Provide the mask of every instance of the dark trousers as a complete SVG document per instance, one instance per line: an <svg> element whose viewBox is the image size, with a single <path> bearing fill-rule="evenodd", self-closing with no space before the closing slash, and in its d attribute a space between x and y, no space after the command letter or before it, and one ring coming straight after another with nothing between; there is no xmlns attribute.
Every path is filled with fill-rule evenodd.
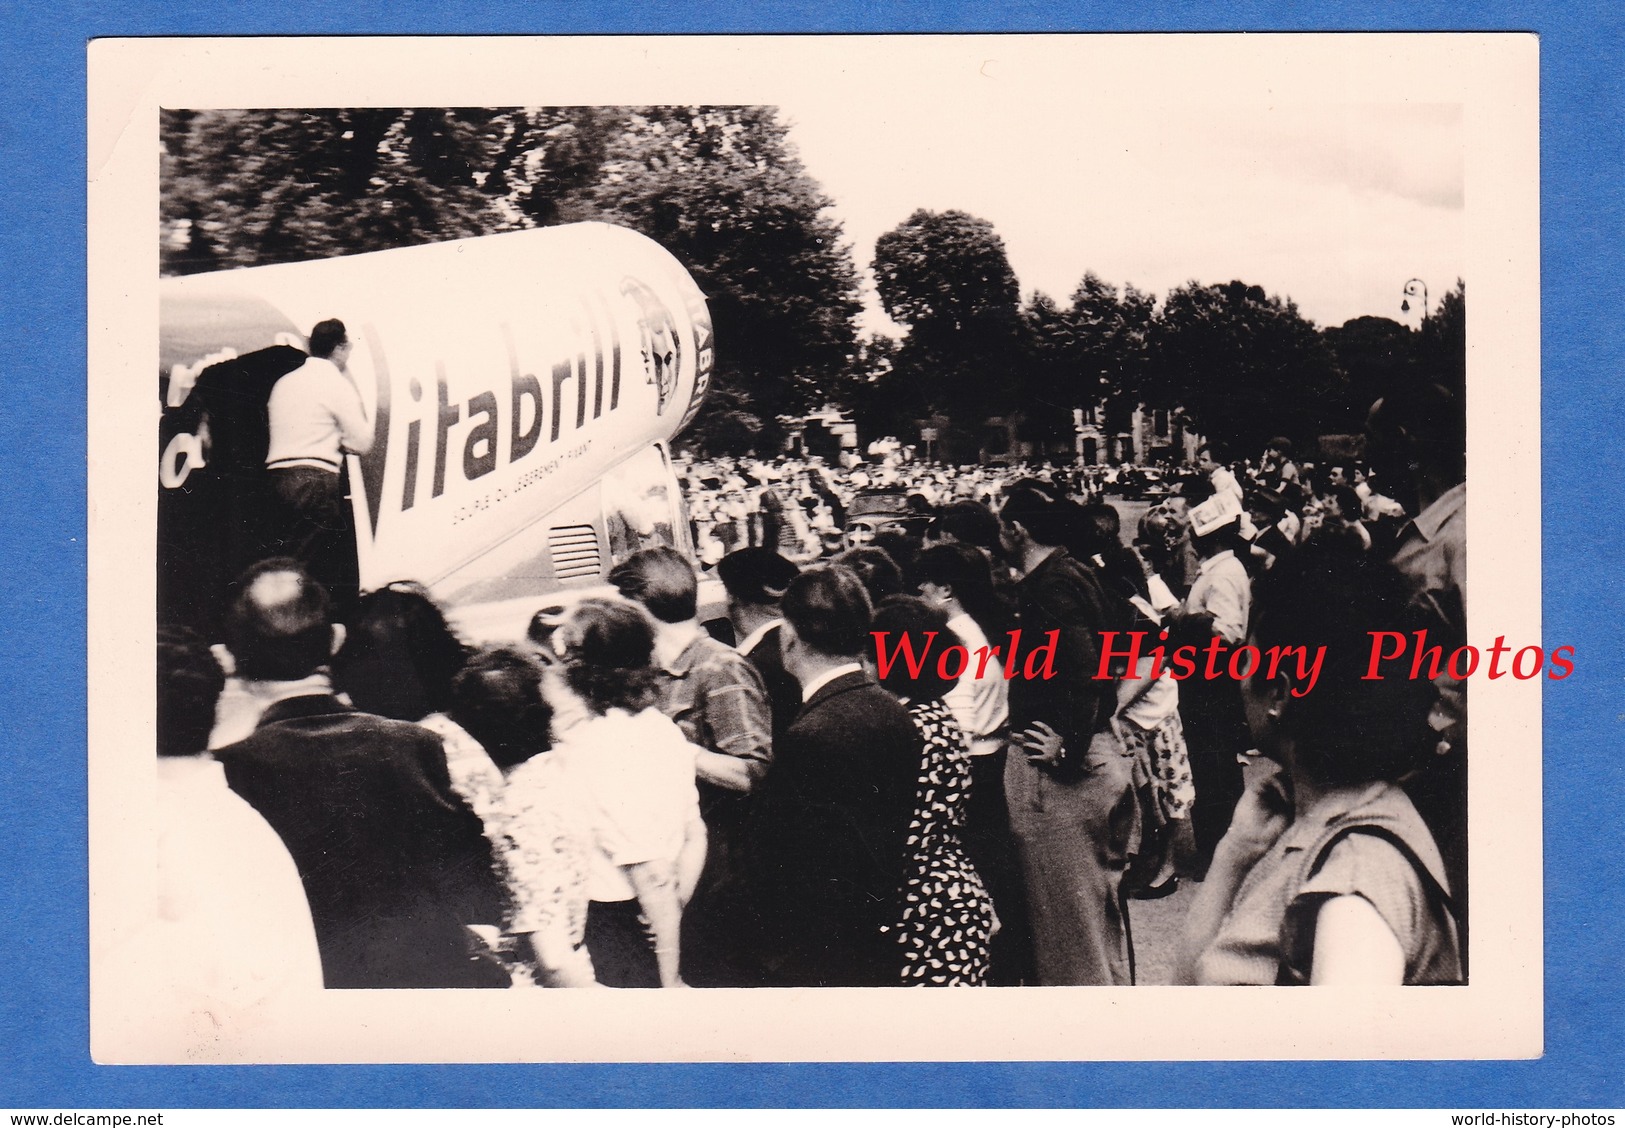
<svg viewBox="0 0 1625 1128"><path fill-rule="evenodd" d="M1204 876L1216 845L1228 829L1244 785L1238 755L1249 748L1250 740L1237 683L1227 680L1206 684L1193 679L1181 683L1180 708L1196 794L1191 813L1191 825L1195 841L1195 855L1191 861L1192 877Z"/></svg>
<svg viewBox="0 0 1625 1128"><path fill-rule="evenodd" d="M695 890L682 915L680 951L682 979L691 987L742 987L763 985L764 975L751 932L754 917L745 865L747 796L701 783L701 805L708 836L707 856Z"/></svg>
<svg viewBox="0 0 1625 1128"><path fill-rule="evenodd" d="M661 986L658 965L652 938L642 919L638 901L634 899L616 902L589 902L585 928L585 945L592 960L597 981L604 986L623 988L657 988Z"/></svg>
<svg viewBox="0 0 1625 1128"><path fill-rule="evenodd" d="M336 619L344 620L356 600L358 584L354 537L342 475L316 467L296 466L268 470L272 499L271 536L266 554L289 556L301 562L330 594Z"/></svg>
<svg viewBox="0 0 1625 1128"><path fill-rule="evenodd" d="M966 809L966 821L962 839L967 854L992 899L999 926L990 943L990 985L1011 986L1037 982L1033 965L1031 929L1024 881L1012 834L1004 781L1007 753L1003 748L995 754L970 757L972 782Z"/></svg>

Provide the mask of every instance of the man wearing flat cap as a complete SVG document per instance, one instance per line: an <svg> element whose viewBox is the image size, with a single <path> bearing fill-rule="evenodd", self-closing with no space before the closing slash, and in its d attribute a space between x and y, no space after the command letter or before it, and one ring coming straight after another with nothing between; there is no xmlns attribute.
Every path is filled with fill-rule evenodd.
<svg viewBox="0 0 1625 1128"><path fill-rule="evenodd" d="M773 738L777 742L801 708L801 686L784 668L780 644L780 630L784 621L780 612L780 599L799 572L797 566L768 547L747 547L728 554L718 563L717 574L728 594L729 616L738 643L736 649L756 667L767 691L772 717Z"/></svg>

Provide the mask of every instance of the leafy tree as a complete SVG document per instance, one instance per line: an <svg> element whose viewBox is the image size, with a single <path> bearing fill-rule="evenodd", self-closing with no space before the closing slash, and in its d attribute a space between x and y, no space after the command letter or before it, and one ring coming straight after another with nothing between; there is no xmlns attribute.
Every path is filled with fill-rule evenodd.
<svg viewBox="0 0 1625 1128"><path fill-rule="evenodd" d="M300 110L166 112L162 117L161 269L173 273L309 259L471 236L495 229L499 223L479 185L491 160L490 112L419 109L326 109Z"/></svg>
<svg viewBox="0 0 1625 1128"><path fill-rule="evenodd" d="M955 210L937 213L918 209L909 219L877 240L874 266L877 288L888 315L899 324L913 328L928 326L943 330L965 331L987 321L1007 325L1014 315L1020 294L1002 242L989 222Z"/></svg>
<svg viewBox="0 0 1625 1128"><path fill-rule="evenodd" d="M1019 396L1026 416L1019 437L1030 441L1052 444L1066 440L1072 433L1071 409L1098 397L1099 375L1080 363L1069 314L1044 292L1035 290L1020 310L1025 358L1022 374L1025 393Z"/></svg>
<svg viewBox="0 0 1625 1128"><path fill-rule="evenodd" d="M685 264L708 297L719 343L713 389L715 428L698 421L698 434L734 444L741 420L766 449L781 415L821 406L856 352L857 272L828 198L806 173L772 107L558 107L506 109L365 109L171 112L162 115L162 267L168 274L325 257L592 218L623 224L653 237Z"/></svg>
<svg viewBox="0 0 1625 1128"><path fill-rule="evenodd" d="M1442 385L1465 402L1466 386L1466 335L1465 282L1459 278L1454 288L1443 296L1436 311L1424 320L1418 332L1417 359L1419 376Z"/></svg>
<svg viewBox="0 0 1625 1128"><path fill-rule="evenodd" d="M1384 317L1364 316L1324 330L1323 335L1333 351L1346 382L1346 394L1328 413L1326 425L1334 433L1359 434L1371 404L1397 383L1414 378L1418 335L1402 323Z"/></svg>
<svg viewBox="0 0 1625 1128"><path fill-rule="evenodd" d="M592 218L593 207L581 198L599 179L610 137L621 121L618 110L601 107L544 107L492 113L487 126L493 148L492 166L480 184L506 223L513 226L546 226Z"/></svg>
<svg viewBox="0 0 1625 1128"><path fill-rule="evenodd" d="M685 264L707 296L719 341L714 388L744 391L761 426L772 426L779 414L796 414L821 406L856 352L857 272L839 222L827 213L833 204L803 168L773 107L650 107L630 111L606 144L601 174L583 196L595 216L638 229L663 245Z"/></svg>
<svg viewBox="0 0 1625 1128"><path fill-rule="evenodd" d="M1290 300L1267 295L1261 287L1236 281L1207 286L1192 282L1169 293L1151 334L1147 385L1156 400L1184 405L1197 428L1244 450L1261 448L1273 434L1281 434L1307 443L1320 433L1328 404L1336 403L1343 393L1343 382L1328 344Z"/></svg>
<svg viewBox="0 0 1625 1128"><path fill-rule="evenodd" d="M1018 374L1022 366L1019 290L1002 241L989 222L956 210L937 213L921 210L877 240L874 263L877 291L888 316L909 330L897 354L888 380L899 382L921 417L943 413L951 418L961 443L978 433L983 419L1007 411L1019 389Z"/></svg>

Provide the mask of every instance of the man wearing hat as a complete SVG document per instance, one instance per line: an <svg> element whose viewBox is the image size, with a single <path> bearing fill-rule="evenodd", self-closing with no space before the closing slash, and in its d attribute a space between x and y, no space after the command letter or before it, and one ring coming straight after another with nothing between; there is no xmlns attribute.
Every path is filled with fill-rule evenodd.
<svg viewBox="0 0 1625 1128"><path fill-rule="evenodd" d="M718 564L717 575L727 592L730 619L740 655L748 659L760 674L769 698L774 741L779 740L801 708L800 683L785 670L780 645L780 630L784 621L780 612L780 599L799 572L797 566L770 548L757 546L738 550L725 556Z"/></svg>
<svg viewBox="0 0 1625 1128"><path fill-rule="evenodd" d="M1180 701L1196 796L1191 814L1200 870L1204 870L1215 846L1226 830L1242 790L1242 775L1237 756L1250 746L1237 682L1225 677L1211 681L1196 676L1182 683ZM1202 563L1186 599L1176 642L1204 645L1216 635L1232 646L1245 642L1251 606L1251 580L1238 555L1241 506L1232 493L1217 493L1189 510L1193 546Z"/></svg>

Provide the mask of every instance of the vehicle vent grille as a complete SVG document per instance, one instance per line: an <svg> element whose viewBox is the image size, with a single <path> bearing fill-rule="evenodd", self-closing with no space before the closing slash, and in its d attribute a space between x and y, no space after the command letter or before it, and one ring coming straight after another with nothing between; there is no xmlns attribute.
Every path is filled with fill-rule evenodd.
<svg viewBox="0 0 1625 1128"><path fill-rule="evenodd" d="M598 537L593 525L573 525L553 528L549 536L549 545L554 572L560 580L597 576L600 572L601 560Z"/></svg>

